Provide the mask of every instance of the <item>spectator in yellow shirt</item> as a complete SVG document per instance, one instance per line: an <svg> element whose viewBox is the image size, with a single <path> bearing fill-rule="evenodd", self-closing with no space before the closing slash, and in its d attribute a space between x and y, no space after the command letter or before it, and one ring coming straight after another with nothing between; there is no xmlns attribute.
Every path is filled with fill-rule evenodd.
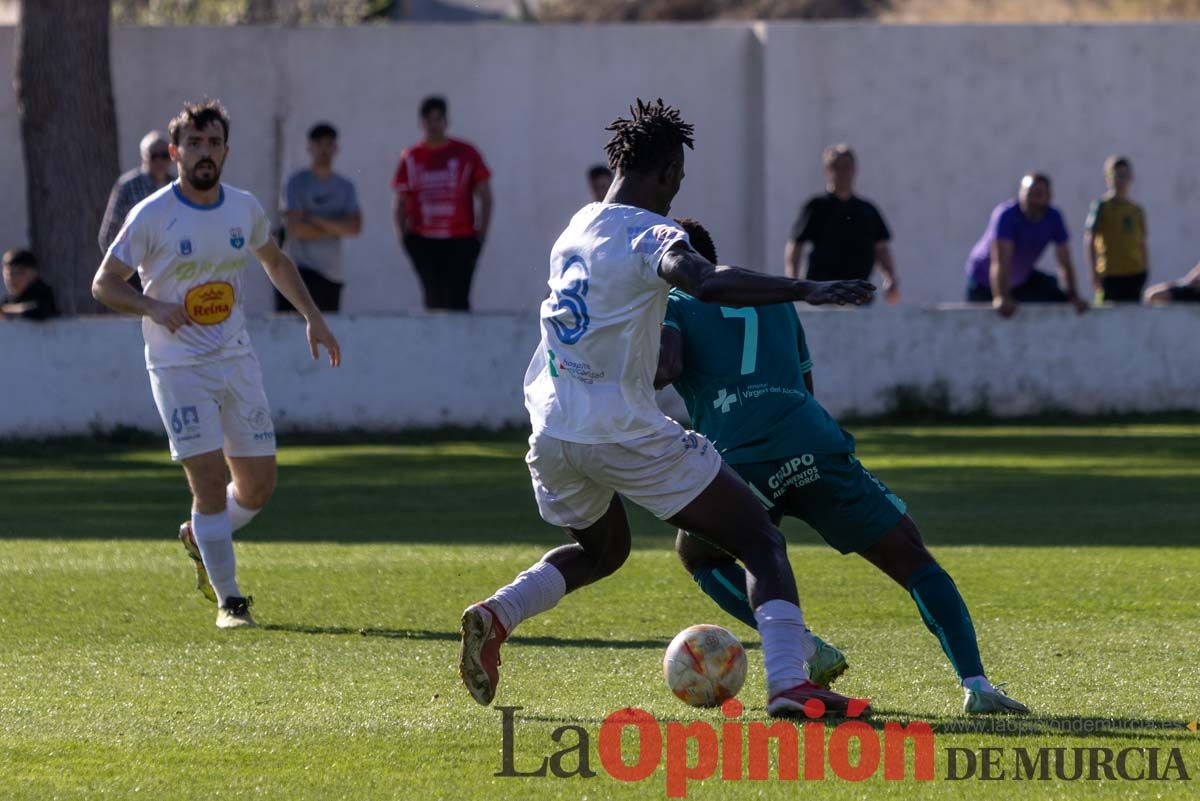
<svg viewBox="0 0 1200 801"><path fill-rule="evenodd" d="M1085 247L1092 273L1092 280L1098 302L1139 302L1147 278L1148 260L1145 217L1141 207L1129 198L1129 187L1133 180L1133 171L1128 158L1112 155L1105 163L1105 176L1109 191L1093 204L1086 226Z"/></svg>

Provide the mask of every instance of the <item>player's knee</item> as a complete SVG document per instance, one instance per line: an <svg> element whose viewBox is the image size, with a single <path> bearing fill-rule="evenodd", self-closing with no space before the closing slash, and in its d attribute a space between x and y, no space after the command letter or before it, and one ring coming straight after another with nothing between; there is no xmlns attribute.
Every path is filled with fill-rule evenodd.
<svg viewBox="0 0 1200 801"><path fill-rule="evenodd" d="M608 541L605 546L595 557L595 571L597 578L602 578L616 572L626 561L631 551L631 539L626 537Z"/></svg>
<svg viewBox="0 0 1200 801"><path fill-rule="evenodd" d="M269 474L247 483L247 487L237 486L238 503L248 509L257 510L263 508L272 497L276 486L276 477L273 471Z"/></svg>
<svg viewBox="0 0 1200 801"><path fill-rule="evenodd" d="M693 574L701 568L710 567L734 561L732 556L684 530L680 529L677 534L675 547L676 553L682 565L689 573Z"/></svg>
<svg viewBox="0 0 1200 801"><path fill-rule="evenodd" d="M244 508L252 510L258 510L264 507L272 497L276 487L277 479L277 466L273 462L254 465L254 469L239 471L234 481L237 503Z"/></svg>

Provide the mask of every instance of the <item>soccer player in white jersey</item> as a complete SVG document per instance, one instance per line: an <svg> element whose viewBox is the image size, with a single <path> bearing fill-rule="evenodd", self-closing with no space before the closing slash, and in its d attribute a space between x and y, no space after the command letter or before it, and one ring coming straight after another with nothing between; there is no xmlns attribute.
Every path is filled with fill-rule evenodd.
<svg viewBox="0 0 1200 801"><path fill-rule="evenodd" d="M309 348L314 359L323 345L333 366L340 365L340 346L310 297L292 261L270 240L268 220L259 202L249 193L221 183L220 176L228 151L229 117L218 101L187 105L169 124L170 151L180 178L134 206L96 273L92 288L95 298L114 310L141 316L147 366L153 395L169 437L172 458L182 463L193 497L191 518L180 527L179 538L194 561L198 589L218 605L217 627L232 628L254 625L249 599L238 586L232 535L259 512L273 494L276 478L274 429L258 363L246 332L242 301L243 278L251 252L261 262L270 280L306 319ZM136 268L146 293L138 293L125 282ZM226 462L233 480L226 484Z"/></svg>
<svg viewBox="0 0 1200 801"><path fill-rule="evenodd" d="M551 251L549 297L541 306L541 339L525 377L525 398L533 429L527 460L540 513L548 523L565 527L574 542L555 549L485 601L469 606L463 614L459 673L476 702L490 704L498 686L499 647L521 621L552 608L566 594L615 572L627 558L632 543L621 495L680 528L692 531L741 560L750 576L749 593L763 645L770 715L799 715L809 699L820 699L826 710L845 711L852 700L810 682L806 666L817 646L805 626L783 539L749 488L721 459L708 441L663 415L656 405L653 383L657 365L660 330L672 286L704 301L736 307L788 302L859 304L869 299L875 287L863 281L809 282L711 264L691 248L685 231L666 215L684 177L684 146L692 147L692 129L672 107L638 101L629 118L615 120L606 150L616 178L603 202L588 204L575 215Z"/></svg>

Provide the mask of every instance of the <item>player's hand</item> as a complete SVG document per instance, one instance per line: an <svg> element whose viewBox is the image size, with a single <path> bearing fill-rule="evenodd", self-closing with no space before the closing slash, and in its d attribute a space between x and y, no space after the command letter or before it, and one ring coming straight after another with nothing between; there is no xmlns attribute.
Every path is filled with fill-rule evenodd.
<svg viewBox="0 0 1200 801"><path fill-rule="evenodd" d="M192 324L192 320L188 316L183 304L174 304L156 301L147 315L156 323L168 329L173 335L181 328Z"/></svg>
<svg viewBox="0 0 1200 801"><path fill-rule="evenodd" d="M992 305L1002 318L1010 318L1017 312L1017 303L1010 297L1006 296L1002 296L993 299Z"/></svg>
<svg viewBox="0 0 1200 801"><path fill-rule="evenodd" d="M807 291L803 299L807 303L813 305L835 304L840 305L860 305L871 300L876 289L874 285L866 281L860 280L850 280L846 281L830 281L824 282L806 281Z"/></svg>
<svg viewBox="0 0 1200 801"><path fill-rule="evenodd" d="M324 346L328 352L330 365L334 367L340 366L341 359L340 354L340 345L322 316L318 315L307 322L307 334L311 355L314 360L318 360L320 346Z"/></svg>
<svg viewBox="0 0 1200 801"><path fill-rule="evenodd" d="M1082 314L1087 312L1091 308L1091 304L1086 300L1077 295L1073 295L1069 298L1069 302L1073 305L1077 313Z"/></svg>

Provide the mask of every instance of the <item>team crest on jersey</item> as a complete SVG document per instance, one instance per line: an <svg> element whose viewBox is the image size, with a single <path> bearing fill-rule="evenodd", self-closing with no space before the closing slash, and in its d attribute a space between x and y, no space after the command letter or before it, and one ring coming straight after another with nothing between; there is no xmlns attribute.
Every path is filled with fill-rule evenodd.
<svg viewBox="0 0 1200 801"><path fill-rule="evenodd" d="M199 325L215 325L223 322L231 316L235 301L234 287L230 283L222 281L214 281L195 286L186 293L184 305L188 316Z"/></svg>
<svg viewBox="0 0 1200 801"><path fill-rule="evenodd" d="M184 237L179 240L178 249L180 256L187 256L191 255L193 248L190 238Z"/></svg>
<svg viewBox="0 0 1200 801"><path fill-rule="evenodd" d="M245 240L242 233L242 229L239 227L230 228L230 244L236 249L241 249L245 243Z"/></svg>

